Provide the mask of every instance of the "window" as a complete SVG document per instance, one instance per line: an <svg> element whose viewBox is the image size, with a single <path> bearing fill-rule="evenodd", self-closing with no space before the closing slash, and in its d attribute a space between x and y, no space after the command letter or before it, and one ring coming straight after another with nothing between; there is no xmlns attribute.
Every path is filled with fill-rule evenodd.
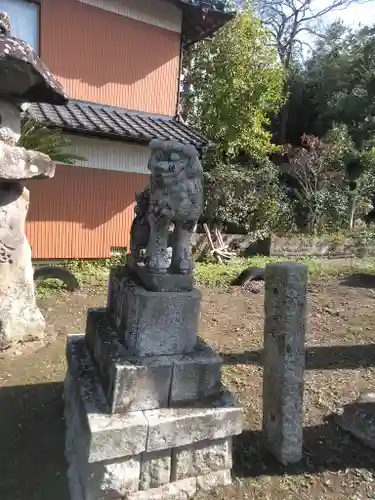
<svg viewBox="0 0 375 500"><path fill-rule="evenodd" d="M0 11L6 12L10 16L12 27L12 35L25 41L39 54L39 12L40 6L36 3L26 0L0 0Z"/></svg>

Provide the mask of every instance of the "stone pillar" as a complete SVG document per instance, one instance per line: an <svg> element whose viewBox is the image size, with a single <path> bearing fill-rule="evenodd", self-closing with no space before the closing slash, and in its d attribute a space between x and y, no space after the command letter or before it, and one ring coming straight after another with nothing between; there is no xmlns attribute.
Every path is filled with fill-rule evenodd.
<svg viewBox="0 0 375 500"><path fill-rule="evenodd" d="M306 292L308 275L307 266L300 264L285 262L268 264L265 273L265 314L263 363L264 367L263 384L263 431L266 448L284 465L300 461L302 457L303 422L303 398L305 358L306 310Z"/></svg>
<svg viewBox="0 0 375 500"><path fill-rule="evenodd" d="M44 331L44 319L36 304L31 255L31 250L25 234L25 224L29 203L29 191L23 184L24 180L35 177L48 178L54 176L55 166L49 157L39 152L29 151L16 145L17 141L20 136L20 126L21 120L19 107L12 103L0 98L0 114L2 121L0 128L0 345L4 346L13 341L30 340L40 337Z"/></svg>
<svg viewBox="0 0 375 500"><path fill-rule="evenodd" d="M25 235L25 223L29 202L29 192L24 185L24 181L31 178L46 179L54 176L55 166L49 157L41 152L27 150L17 145L21 134L21 110L26 102L41 102L55 104L65 104L67 97L61 87L30 46L21 40L11 36L11 22L6 13L0 12L0 72L2 76L0 80L0 348L13 341L28 340L42 336L44 329L44 319L36 304L31 256L31 250Z"/></svg>

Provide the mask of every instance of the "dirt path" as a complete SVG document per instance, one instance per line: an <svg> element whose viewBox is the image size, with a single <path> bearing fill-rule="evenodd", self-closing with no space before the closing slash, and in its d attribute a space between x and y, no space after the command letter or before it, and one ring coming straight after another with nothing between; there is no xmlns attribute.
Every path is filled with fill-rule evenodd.
<svg viewBox="0 0 375 500"><path fill-rule="evenodd" d="M284 469L263 451L259 432L261 423L261 358L263 315L263 293L255 294L234 289L229 291L203 290L204 298L201 330L203 335L224 357L223 380L237 395L245 407L246 428L243 434L235 440L235 481L233 487L212 495L200 496L199 500L255 499L294 500L309 499L314 500L375 499L375 453L367 450L338 429L329 417L345 400L363 390L373 389L375 370L375 282L362 279L345 284L336 281L310 283L309 288L309 326L305 399L305 456L300 465ZM64 354L66 335L71 332L84 332L86 308L105 304L106 288L99 285L88 287L75 295L65 294L40 301L48 324L48 333L56 338L47 345L34 351L29 348L19 357L0 359L0 500L68 500L65 476L63 403L61 397L65 365Z"/></svg>

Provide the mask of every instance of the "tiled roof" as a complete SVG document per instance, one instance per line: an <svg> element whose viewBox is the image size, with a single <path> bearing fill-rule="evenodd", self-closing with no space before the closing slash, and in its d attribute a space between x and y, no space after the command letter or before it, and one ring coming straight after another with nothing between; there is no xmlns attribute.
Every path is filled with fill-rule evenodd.
<svg viewBox="0 0 375 500"><path fill-rule="evenodd" d="M100 136L123 141L129 141L148 142L152 139L173 140L187 144L191 144L200 149L206 149L210 145L208 140L194 130L171 117L148 114L95 104L83 101L71 100L65 105L59 106L48 104L42 104L32 103L27 111L29 116L48 127L58 128L64 131L89 136Z"/></svg>
<svg viewBox="0 0 375 500"><path fill-rule="evenodd" d="M183 10L183 32L184 44L189 45L210 37L218 30L234 17L235 11L229 12L224 9L225 2L210 2L198 0L167 0L170 2L178 5ZM221 3L224 5L220 8L214 6Z"/></svg>

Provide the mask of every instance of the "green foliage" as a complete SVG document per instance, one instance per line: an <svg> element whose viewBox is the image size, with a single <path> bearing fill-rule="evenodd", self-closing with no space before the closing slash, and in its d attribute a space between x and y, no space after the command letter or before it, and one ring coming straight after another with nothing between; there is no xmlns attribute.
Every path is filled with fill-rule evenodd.
<svg viewBox="0 0 375 500"><path fill-rule="evenodd" d="M270 34L252 14L244 3L241 14L223 28L210 40L195 44L184 57L184 107L188 120L197 127L218 146L213 157L205 161L205 218L216 224L235 227L243 231L269 233L280 218L283 197L278 182L278 172L272 163L266 159L268 154L275 150L270 129L270 116L278 111L283 102L284 71L270 42Z"/></svg>
<svg viewBox="0 0 375 500"><path fill-rule="evenodd" d="M47 298L51 296L59 296L64 291L66 291L66 287L64 285L60 280L52 279L46 279L36 285L36 294L39 299Z"/></svg>
<svg viewBox="0 0 375 500"><path fill-rule="evenodd" d="M372 208L372 201L375 196L375 150L374 146L375 126L375 27L363 27L355 31L350 30L340 23L335 23L330 26L325 35L316 45L316 51L298 76L298 84L291 89L294 93L290 101L291 115L290 127L294 130L288 136L295 136L304 132L311 133L324 138L325 142L332 145L329 155L323 155L322 161L335 171L333 186L326 183L317 196L316 211L322 221L328 217L330 222L326 228L343 228L352 230L357 221L367 215ZM313 200L310 206L310 213L315 210Z"/></svg>
<svg viewBox="0 0 375 500"><path fill-rule="evenodd" d="M287 191L293 201L296 213L300 215L299 227L309 232L315 233L320 232L353 229L355 221L366 215L372 209L371 200L375 192L375 150L359 151L351 139L347 127L343 124L334 126L328 133L323 141L313 136L303 135L302 147L294 148L290 147L286 148L289 160L288 164L284 166L284 171L293 181L285 183Z"/></svg>
<svg viewBox="0 0 375 500"><path fill-rule="evenodd" d="M205 194L205 217L216 225L225 226L230 225L236 232L244 230L249 233L255 233L260 237L268 235L275 229L286 228L291 225L291 214L287 200L279 184L279 171L270 160L258 160L258 162L249 162L245 164L231 164L217 163L212 170L206 171Z"/></svg>
<svg viewBox="0 0 375 500"><path fill-rule="evenodd" d="M335 231L341 228L347 219L348 209L346 190L345 174L340 162L337 161L337 156L334 145L324 142L313 136L304 135L301 146L296 148L287 147L285 151L289 161L283 168L284 173L287 177L286 189L293 202L300 229L313 233L329 230Z"/></svg>
<svg viewBox="0 0 375 500"><path fill-rule="evenodd" d="M75 161L85 161L85 159L69 152L70 140L58 130L52 130L47 128L31 118L28 118L22 122L21 131L21 136L18 142L18 145L30 150L39 151L48 155L53 161L57 163L74 164Z"/></svg>
<svg viewBox="0 0 375 500"><path fill-rule="evenodd" d="M339 125L335 124L333 128L327 135L327 139L335 145L336 157L344 172L346 184L346 194L348 195L349 215L348 220L349 222L348 227L352 231L356 219L360 219L367 215L372 209L372 199L375 193L375 147L369 147L366 149L358 150L349 133L348 127L343 124Z"/></svg>
<svg viewBox="0 0 375 500"><path fill-rule="evenodd" d="M375 128L375 27L363 27L355 31L351 30L340 23L336 22L328 28L326 33L317 43L313 55L307 62L299 75L299 85L291 88L292 92L297 92L296 98L292 97L290 102L291 114L290 130L293 134L297 124L299 130L299 136L304 132L322 137L336 124L344 124L348 129L348 133L358 150L366 149L373 140Z"/></svg>
<svg viewBox="0 0 375 500"><path fill-rule="evenodd" d="M199 127L201 131L217 144L220 152L230 158L236 157L239 153L243 153L262 157L274 149L271 133L268 129L270 124L270 115L277 112L283 101L284 73L282 66L278 61L276 51L270 46L270 36L259 21L248 11L230 22L214 36L212 40L202 42L194 46L185 58L185 80L190 84L185 86L184 101L189 120Z"/></svg>

